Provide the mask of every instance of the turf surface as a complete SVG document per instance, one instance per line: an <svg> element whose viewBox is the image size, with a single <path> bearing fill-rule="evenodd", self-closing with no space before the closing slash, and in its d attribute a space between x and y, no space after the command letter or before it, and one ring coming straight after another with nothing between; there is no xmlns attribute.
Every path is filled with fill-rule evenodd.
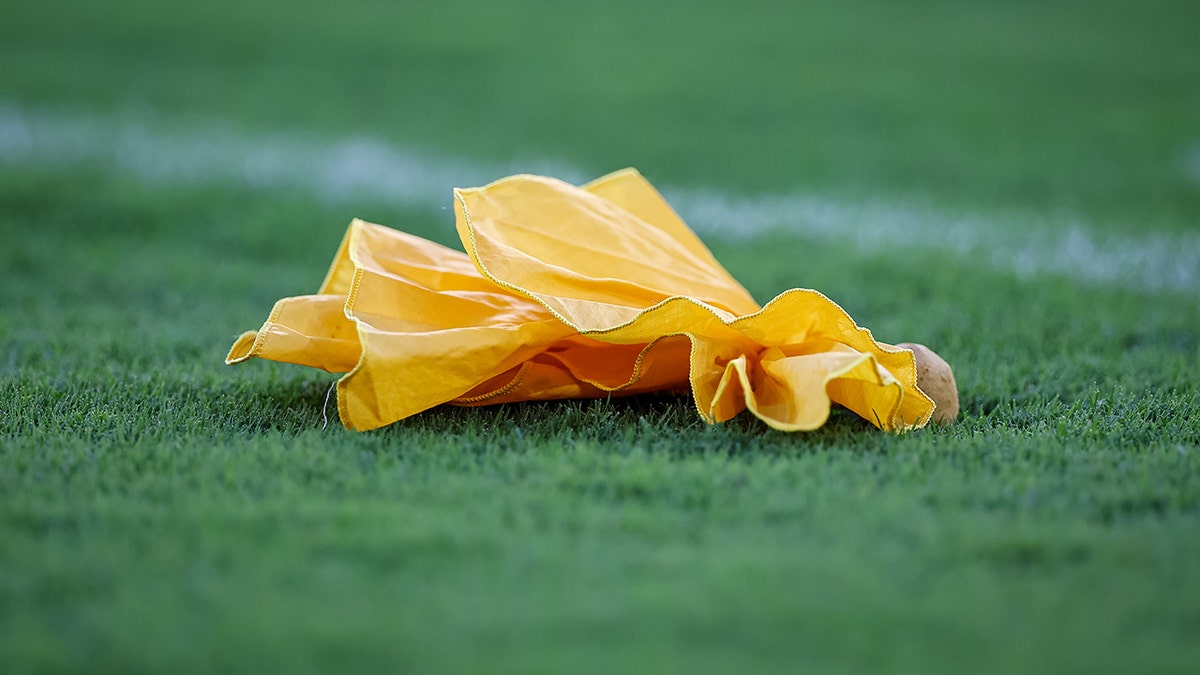
<svg viewBox="0 0 1200 675"><path fill-rule="evenodd" d="M416 670L434 672L1190 672L1200 660L1200 312L1195 291L1081 282L1065 272L1020 276L938 250L891 255L780 232L742 241L711 240L715 253L760 301L796 284L822 289L883 340L931 343L955 365L965 408L960 424L894 437L842 412L814 434L780 434L748 418L707 428L684 399L656 398L431 411L374 433L352 434L321 418L331 375L276 364L220 365L232 336L261 322L274 299L315 289L350 217L359 216L451 243L449 212L380 202L336 203L286 188L258 189L226 180L155 184L100 161L58 165L0 161L0 671ZM221 123L250 134L278 130L329 138L364 132L454 156L496 161L551 156L597 173L634 163L655 180L743 193L800 189L852 199L880 194L991 214L1015 209L1064 226L1078 217L1100 232L1195 234L1200 185L1187 164L1200 139L1197 53L1187 4L1021 3L872 5L823 4L800 10L662 4L596 5L452 3L435 10L362 3L336 13L216 2L182 9L146 4L10 7L1 34L0 99L28 110L70 110L103 118L148 109L164 128Z"/></svg>

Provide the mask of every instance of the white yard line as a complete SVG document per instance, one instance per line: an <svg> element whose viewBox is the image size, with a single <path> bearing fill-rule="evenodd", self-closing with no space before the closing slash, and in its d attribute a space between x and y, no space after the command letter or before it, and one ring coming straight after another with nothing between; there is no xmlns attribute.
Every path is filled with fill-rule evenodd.
<svg viewBox="0 0 1200 675"><path fill-rule="evenodd" d="M1194 143L1185 153L1183 159L1183 167L1186 174L1195 182L1200 184L1200 143Z"/></svg>
<svg viewBox="0 0 1200 675"><path fill-rule="evenodd" d="M175 132L146 114L111 117L30 109L14 103L0 103L0 163L12 165L108 165L149 182L176 184L233 181L263 189L296 187L338 204L370 199L434 208L448 207L451 187L480 185L515 172L541 173L580 183L592 178L566 163L539 160L512 167L436 156L364 136L332 140L285 134L252 135L219 126ZM850 202L803 194L745 197L710 189L666 189L662 190L686 221L706 237L741 239L780 229L808 238L844 242L864 253L900 250L936 250L961 258L982 261L996 269L1024 276L1056 274L1094 283L1122 283L1148 290L1200 290L1200 234L1106 235L1082 222L1034 216L947 213L934 208L886 202Z"/></svg>

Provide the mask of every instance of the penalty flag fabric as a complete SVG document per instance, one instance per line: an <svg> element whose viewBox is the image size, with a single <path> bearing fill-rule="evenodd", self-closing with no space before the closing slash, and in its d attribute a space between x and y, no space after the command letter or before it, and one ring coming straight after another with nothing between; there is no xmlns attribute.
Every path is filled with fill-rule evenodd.
<svg viewBox="0 0 1200 675"><path fill-rule="evenodd" d="M444 403L470 406L521 401L602 397L664 391L690 393L700 416L709 423L723 422L747 409L776 430L812 430L824 424L836 402L885 430L899 431L927 425L936 406L919 388L913 352L878 342L839 306L814 289L790 289L760 307L640 174L628 168L579 187L548 177L516 175L483 187L454 190L457 229L466 254L414 236L359 220L353 221L317 294L281 299L260 329L239 336L225 361L232 365L256 357L345 373L336 385L340 420L351 430L372 430Z"/></svg>

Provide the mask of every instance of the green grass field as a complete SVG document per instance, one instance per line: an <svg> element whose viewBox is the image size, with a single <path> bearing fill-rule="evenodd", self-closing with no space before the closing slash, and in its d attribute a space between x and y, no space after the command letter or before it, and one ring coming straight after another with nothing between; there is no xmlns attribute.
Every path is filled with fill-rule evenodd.
<svg viewBox="0 0 1200 675"><path fill-rule="evenodd" d="M485 3L170 3L143 0L114 4L44 2L6 8L0 24L0 619L0 672L475 672L1188 673L1200 662L1200 134L1200 11L1190 2L802 3ZM957 425L891 436L842 411L816 433L781 434L746 416L708 428L685 399L661 397L430 411L376 432L356 435L322 419L331 374L264 362L229 368L221 362L235 334L260 325L276 298L315 291L350 219L356 216L453 243L449 192L393 199L386 190L322 190L323 173L299 161L357 139L410 151L443 174L555 164L588 178L631 164L678 195L716 194L741 206L792 194L836 209L783 214L761 233L705 236L717 257L761 302L792 286L819 288L885 341L924 341L954 364L964 407ZM259 181L236 169L264 146L284 154ZM917 214L911 241L872 241L880 221L899 232ZM955 246L938 223L960 226L972 245Z"/></svg>

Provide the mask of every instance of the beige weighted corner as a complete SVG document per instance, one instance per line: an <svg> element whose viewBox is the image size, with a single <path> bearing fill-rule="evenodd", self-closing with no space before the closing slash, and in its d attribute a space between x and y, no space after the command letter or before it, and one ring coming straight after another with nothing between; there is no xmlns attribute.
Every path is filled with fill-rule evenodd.
<svg viewBox="0 0 1200 675"><path fill-rule="evenodd" d="M926 346L915 343L900 343L895 346L913 351L915 357L917 370L917 386L936 403L936 407L932 415L933 421L940 424L949 424L955 420L959 412L959 399L956 383L951 366L937 354Z"/></svg>

